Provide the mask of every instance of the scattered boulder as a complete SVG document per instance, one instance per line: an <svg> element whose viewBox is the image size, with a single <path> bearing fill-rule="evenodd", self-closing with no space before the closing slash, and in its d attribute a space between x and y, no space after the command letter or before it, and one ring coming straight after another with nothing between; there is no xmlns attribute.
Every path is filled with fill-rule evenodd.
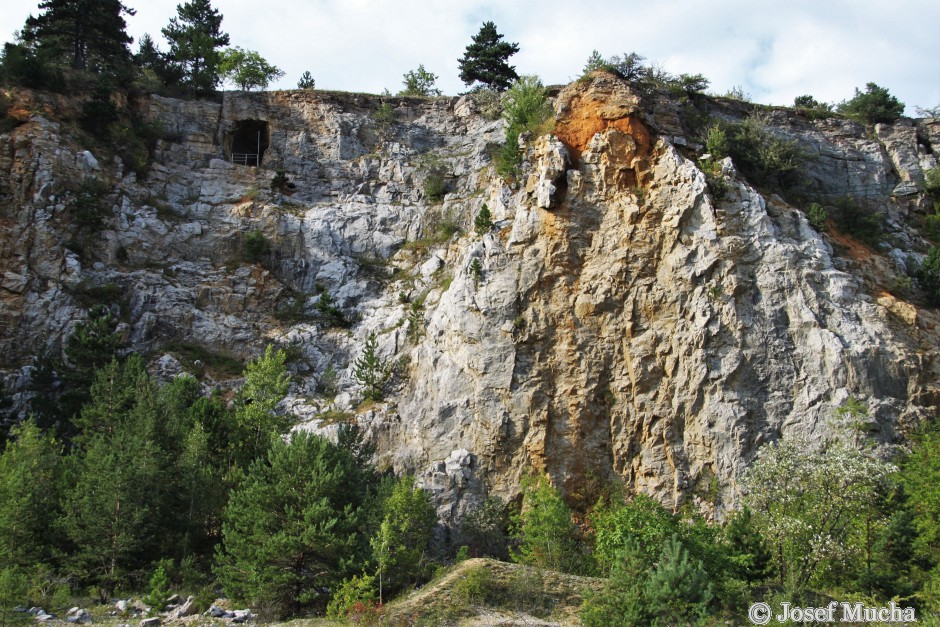
<svg viewBox="0 0 940 627"><path fill-rule="evenodd" d="M85 609L74 607L69 609L66 616L66 621L75 624L88 624L93 622L90 613Z"/></svg>
<svg viewBox="0 0 940 627"><path fill-rule="evenodd" d="M235 610L233 614L232 623L243 623L248 622L255 619L257 617L248 609L241 610Z"/></svg>
<svg viewBox="0 0 940 627"><path fill-rule="evenodd" d="M197 614L197 610L194 597L190 595L186 600L186 601L174 609L169 615L169 619L176 619Z"/></svg>
<svg viewBox="0 0 940 627"><path fill-rule="evenodd" d="M139 623L139 627L159 627L161 624L161 619L157 617L150 618L144 619Z"/></svg>

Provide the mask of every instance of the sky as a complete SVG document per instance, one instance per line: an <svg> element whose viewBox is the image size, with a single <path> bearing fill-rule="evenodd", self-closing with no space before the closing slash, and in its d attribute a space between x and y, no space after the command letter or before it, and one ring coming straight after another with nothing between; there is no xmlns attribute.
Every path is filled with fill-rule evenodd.
<svg viewBox="0 0 940 627"><path fill-rule="evenodd" d="M450 96L467 90L459 78L458 60L484 21L494 21L507 41L518 43L521 51L510 59L519 74L536 74L547 84L564 84L578 77L594 48L606 57L635 51L671 73L702 74L711 81L709 91L720 95L736 87L760 104L790 105L796 96L810 94L820 101L836 103L850 98L870 81L886 88L907 105L907 114L914 115L914 107L940 106L940 0L583 0L525 0L490 2L471 0L213 0L233 45L256 51L287 73L273 89L293 89L303 71L312 72L317 88L375 93L402 90L402 74L421 65L438 76L437 86ZM160 31L175 14L179 0L124 0L138 14L127 18L129 34L138 39L147 32L166 50ZM0 20L0 41L11 41L29 13L38 14L38 0L4 0Z"/></svg>

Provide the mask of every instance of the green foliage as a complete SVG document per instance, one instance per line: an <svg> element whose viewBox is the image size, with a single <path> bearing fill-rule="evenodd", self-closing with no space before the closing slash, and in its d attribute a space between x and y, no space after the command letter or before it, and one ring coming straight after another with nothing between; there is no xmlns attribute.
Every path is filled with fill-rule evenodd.
<svg viewBox="0 0 940 627"><path fill-rule="evenodd" d="M462 521L459 531L460 542L464 543L468 549L469 556L476 557L491 557L501 560L506 560L509 555L509 540L510 518L508 508L499 497L490 495L486 498L480 506L469 511Z"/></svg>
<svg viewBox="0 0 940 627"><path fill-rule="evenodd" d="M397 115L395 111L388 102L383 102L372 115L373 120L380 132L387 132L390 127L396 121Z"/></svg>
<svg viewBox="0 0 940 627"><path fill-rule="evenodd" d="M727 133L723 127L719 124L715 123L708 128L705 140L705 152L711 155L714 162L726 158L730 153L730 148Z"/></svg>
<svg viewBox="0 0 940 627"><path fill-rule="evenodd" d="M298 432L288 442L278 439L273 440L266 459L258 459L252 464L240 486L233 491L224 512L222 529L223 545L217 553L215 573L229 596L279 618L295 614L303 608L326 608L328 589L335 589L352 571L359 558L357 536L365 487L362 472L349 453L313 434Z"/></svg>
<svg viewBox="0 0 940 627"><path fill-rule="evenodd" d="M416 343L424 332L425 325L424 318L424 309L423 300L416 299L411 303L408 315L408 322L406 335L410 341Z"/></svg>
<svg viewBox="0 0 940 627"><path fill-rule="evenodd" d="M877 206L862 204L850 197L834 200L828 207L827 212L832 218L839 231L843 232L872 247L877 247L881 242L883 231L883 217Z"/></svg>
<svg viewBox="0 0 940 627"><path fill-rule="evenodd" d="M376 604L378 597L377 591L378 585L377 577L366 574L353 576L343 581L333 595L327 606L326 613L327 618L335 620L347 620L363 613L368 608L373 608Z"/></svg>
<svg viewBox="0 0 940 627"><path fill-rule="evenodd" d="M936 199L940 200L940 167L935 167L924 172L924 188L927 193Z"/></svg>
<svg viewBox="0 0 940 627"><path fill-rule="evenodd" d="M916 274L917 281L924 292L929 303L935 307L940 306L940 248L934 246L930 250L927 256L922 263Z"/></svg>
<svg viewBox="0 0 940 627"><path fill-rule="evenodd" d="M53 558L52 552L58 538L54 528L48 523L59 514L59 493L63 471L60 447L51 437L42 433L33 421L27 421L11 430L10 439L0 457L0 564L25 568Z"/></svg>
<svg viewBox="0 0 940 627"><path fill-rule="evenodd" d="M155 557L159 544L159 498L161 483L162 454L155 440L157 415L152 386L141 378L136 376L133 390L108 390L104 396L93 394L91 405L82 413L113 417L114 426L101 425L102 433L92 433L83 441L83 454L74 466L74 482L65 499L62 525L74 549L68 560L83 582L98 584L108 597L113 595L115 588L144 561ZM135 395L133 407L110 408L113 397L127 398L129 391Z"/></svg>
<svg viewBox="0 0 940 627"><path fill-rule="evenodd" d="M732 158L736 166L747 179L757 186L765 186L777 191L786 192L795 189L802 181L802 166L807 156L799 149L796 141L784 139L767 130L768 122L764 115L754 112L740 123L729 126L726 130L728 145L728 153Z"/></svg>
<svg viewBox="0 0 940 627"><path fill-rule="evenodd" d="M635 541L628 541L615 560L608 583L603 592L586 600L580 616L586 626L626 625L637 626L654 624L658 625L693 624L704 617L713 598L713 586L702 563L692 558L677 536L673 535L665 540L656 560L651 562L645 550Z"/></svg>
<svg viewBox="0 0 940 627"><path fill-rule="evenodd" d="M468 273L473 277L476 282L478 282L482 279L483 275L483 267L481 262L478 257L474 257L468 267Z"/></svg>
<svg viewBox="0 0 940 627"><path fill-rule="evenodd" d="M657 556L661 554L668 539L680 532L680 521L660 504L648 496L641 494L624 503L615 501L609 504L602 504L597 507L592 517L592 525L595 531L594 556L601 573L605 574L612 571L620 554L630 542L634 543L633 550L639 554L647 564L652 564Z"/></svg>
<svg viewBox="0 0 940 627"><path fill-rule="evenodd" d="M263 356L248 363L244 371L245 381L238 393L235 404L235 421L242 435L243 449L249 461L261 456L271 443L286 432L289 425L287 416L274 410L288 392L289 376L286 370L286 353L282 350L275 351L272 345L268 345Z"/></svg>
<svg viewBox="0 0 940 627"><path fill-rule="evenodd" d="M211 6L210 0L193 0L177 6L177 14L161 32L170 44L168 58L171 69L178 74L191 93L202 95L212 92L219 83L221 76L220 71L221 55L218 49L229 44L229 36L221 31L222 15Z"/></svg>
<svg viewBox="0 0 940 627"><path fill-rule="evenodd" d="M62 63L67 63L76 70L88 70L95 73L115 72L126 67L131 62L128 46L133 40L126 32L126 24L123 15L135 15L135 10L127 7L118 0L42 0L38 7L42 12L36 17L29 16L21 33L24 42L48 53L50 59Z"/></svg>
<svg viewBox="0 0 940 627"><path fill-rule="evenodd" d="M768 546L754 525L753 518L750 510L746 507L733 513L723 528L723 533L729 549L730 572L740 580L753 584L762 581L772 575L771 565L772 559Z"/></svg>
<svg viewBox="0 0 940 627"><path fill-rule="evenodd" d="M357 380L364 388L363 395L365 400L380 402L384 397L384 388L390 376L390 369L388 365L378 354L378 344L375 332L371 332L367 338L363 348L363 352L354 364L354 373Z"/></svg>
<svg viewBox="0 0 940 627"><path fill-rule="evenodd" d="M824 451L813 450L804 442L784 442L763 447L743 479L746 492L745 504L753 513L753 523L769 545L779 584L789 590L802 590L814 582L820 583L830 564L858 558L858 547L849 540L857 526L865 524L865 512L875 511L879 486L883 485L894 467L841 445L835 445Z"/></svg>
<svg viewBox="0 0 940 627"><path fill-rule="evenodd" d="M270 82L278 80L284 76L285 72L270 64L257 51L245 50L236 46L223 51L219 59L218 70L223 80L231 82L239 87L244 91L249 91L256 88L266 90Z"/></svg>
<svg viewBox="0 0 940 627"><path fill-rule="evenodd" d="M26 45L5 42L0 60L0 80L6 84L19 85L33 89L48 89L54 91L62 91L65 87L65 82L63 74L60 68L53 63L53 51L31 47Z"/></svg>
<svg viewBox="0 0 940 627"><path fill-rule="evenodd" d="M403 76L403 83L406 88L399 92L398 96L426 97L441 96L441 90L435 87L438 76L425 70L423 63L415 70L406 72Z"/></svg>
<svg viewBox="0 0 940 627"><path fill-rule="evenodd" d="M163 559L158 561L156 566L149 580L148 588L149 590L143 601L158 612L163 610L169 597L172 593L169 576L166 571L173 569L173 560L169 559Z"/></svg>
<svg viewBox="0 0 940 627"><path fill-rule="evenodd" d="M811 95L798 96L794 100L794 108L801 114L811 119L823 119L831 116L833 112L833 106L828 103L818 101Z"/></svg>
<svg viewBox="0 0 940 627"><path fill-rule="evenodd" d="M689 554L677 536L673 535L664 547L655 568L650 574L645 586L644 595L653 616L667 624L677 624L705 617L709 604L714 597L713 586L700 560L691 559Z"/></svg>
<svg viewBox="0 0 940 627"><path fill-rule="evenodd" d="M370 541L374 560L378 567L380 582L380 601L389 593L399 591L410 585L423 581L427 577L429 564L428 547L437 519L435 510L426 491L415 486L414 477L404 476L397 480L391 493L384 502L382 508L384 515L377 531Z"/></svg>
<svg viewBox="0 0 940 627"><path fill-rule="evenodd" d="M550 482L546 475L526 477L522 487L522 506L516 531L519 546L517 551L511 551L512 558L516 562L568 573L578 573L584 569L584 560L579 547L577 529L572 519L572 514L558 490Z"/></svg>
<svg viewBox="0 0 940 627"><path fill-rule="evenodd" d="M827 230L826 222L828 218L828 214L825 208L820 203L811 203L806 211L807 218L811 226L817 231L822 233Z"/></svg>
<svg viewBox="0 0 940 627"><path fill-rule="evenodd" d="M272 190L282 193L288 193L297 187L291 182L285 171L281 170L277 170L274 177L272 177L270 186Z"/></svg>
<svg viewBox="0 0 940 627"><path fill-rule="evenodd" d="M5 618L5 612L15 606L23 604L28 600L29 586L29 582L25 573L21 568L11 565L5 565L0 571L0 611Z"/></svg>
<svg viewBox="0 0 940 627"><path fill-rule="evenodd" d="M242 241L242 253L245 261L251 263L258 263L271 252L271 248L270 243L261 231L254 230L243 234Z"/></svg>
<svg viewBox="0 0 940 627"><path fill-rule="evenodd" d="M493 593L494 583L490 570L484 566L479 566L468 569L465 573L455 584L453 590L453 595L458 603L464 605L483 605Z"/></svg>
<svg viewBox="0 0 940 627"><path fill-rule="evenodd" d="M111 100L111 92L106 86L100 85L94 92L91 98L83 105L80 125L85 131L99 138L106 137L109 126L119 118L117 108Z"/></svg>
<svg viewBox="0 0 940 627"><path fill-rule="evenodd" d="M606 60L597 50L593 50L585 65L583 76L598 70L609 72L629 82L635 82L647 76L647 68L643 65L644 57L634 52L626 53L622 56L615 55Z"/></svg>
<svg viewBox="0 0 940 627"><path fill-rule="evenodd" d="M496 91L505 91L518 77L514 67L508 64L508 59L519 51L518 44L503 41L503 35L498 33L494 22L488 21L482 24L480 31L472 39L472 43L467 46L464 55L459 61L460 79L469 86L476 82Z"/></svg>
<svg viewBox="0 0 940 627"><path fill-rule="evenodd" d="M301 76L297 84L298 89L309 90L313 90L315 87L315 80L312 75L309 71L305 71Z"/></svg>
<svg viewBox="0 0 940 627"><path fill-rule="evenodd" d="M329 290L324 287L320 290L320 294L315 306L318 317L328 326L332 327L345 328L350 325L342 310L336 303Z"/></svg>
<svg viewBox="0 0 940 627"><path fill-rule="evenodd" d="M107 196L110 192L110 186L105 182L95 178L87 177L81 184L68 205L68 210L74 222L81 228L93 233L97 233L104 227L106 219L110 212L110 207L106 202Z"/></svg>
<svg viewBox="0 0 940 627"><path fill-rule="evenodd" d="M892 123L903 115L905 107L898 99L890 94L887 89L880 87L874 83L867 83L865 92L861 92L856 88L854 97L850 100L844 101L837 106L837 112L865 124Z"/></svg>
<svg viewBox="0 0 940 627"><path fill-rule="evenodd" d="M537 76L523 76L513 83L504 96L504 109L503 116L507 123L505 142L498 155L496 165L497 173L506 178L514 178L518 176L523 154L519 147L519 138L523 133L538 134L545 132L552 115L552 109L545 90Z"/></svg>
<svg viewBox="0 0 940 627"><path fill-rule="evenodd" d="M424 174L423 190L426 198L433 202L442 201L447 191L447 183L448 169L445 163L439 158L432 155L427 155L420 163L420 167Z"/></svg>
<svg viewBox="0 0 940 627"><path fill-rule="evenodd" d="M491 214L486 204L484 203L480 211L474 221L474 229L477 234L481 236L492 230L494 225L491 218Z"/></svg>

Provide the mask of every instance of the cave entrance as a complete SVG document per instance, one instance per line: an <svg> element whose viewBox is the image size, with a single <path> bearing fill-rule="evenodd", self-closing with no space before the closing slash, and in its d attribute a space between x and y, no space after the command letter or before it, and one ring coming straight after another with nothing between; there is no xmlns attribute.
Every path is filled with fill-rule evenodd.
<svg viewBox="0 0 940 627"><path fill-rule="evenodd" d="M270 143L270 134L267 121L258 120L240 120L235 122L232 131L228 134L227 141L230 160L232 163L249 166L260 166L263 156Z"/></svg>

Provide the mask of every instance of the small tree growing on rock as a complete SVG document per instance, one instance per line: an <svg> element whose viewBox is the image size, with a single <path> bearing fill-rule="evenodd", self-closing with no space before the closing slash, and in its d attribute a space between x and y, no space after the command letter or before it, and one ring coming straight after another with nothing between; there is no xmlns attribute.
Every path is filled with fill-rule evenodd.
<svg viewBox="0 0 940 627"><path fill-rule="evenodd" d="M389 377L389 369L387 364L377 353L377 340L375 332L371 332L365 343L362 355L356 360L354 373L357 380L364 388L364 399L379 402L384 398L384 389Z"/></svg>
<svg viewBox="0 0 940 627"><path fill-rule="evenodd" d="M879 86L874 83L867 83L865 92L861 92L856 88L855 95L851 100L840 103L837 108L837 112L867 124L886 123L892 123L904 114L905 105L889 93L887 89Z"/></svg>

